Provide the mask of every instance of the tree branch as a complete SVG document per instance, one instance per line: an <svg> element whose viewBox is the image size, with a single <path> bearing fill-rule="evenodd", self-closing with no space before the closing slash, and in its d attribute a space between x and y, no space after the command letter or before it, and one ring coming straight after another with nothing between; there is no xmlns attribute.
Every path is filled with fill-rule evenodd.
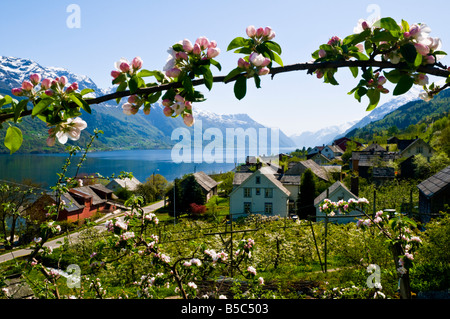
<svg viewBox="0 0 450 319"><path fill-rule="evenodd" d="M272 68L270 72L272 79L277 74L295 71L303 71L307 70L309 75L317 69L352 67L360 67L364 68L369 67L376 67L380 69L390 69L411 70L406 63L393 64L393 63L385 61L361 60L343 60L341 61L332 61L316 63L311 62L294 64ZM182 88L182 83L178 82L173 82L171 83L145 88L138 89L135 94L142 95L146 95L158 92L166 91L172 88ZM94 98L85 100L89 105L98 104L114 99L126 97L132 95L129 90L125 91L117 92ZM420 66L416 71L427 74L446 78L450 76L450 72L442 68L430 66ZM232 78L225 82L225 76L217 76L213 77L213 82L221 82L226 84L232 82L245 75L245 72ZM14 118L14 114L9 113L0 115L0 123L12 118ZM205 83L203 79L192 80L193 86L198 86ZM21 112L20 117L28 116L32 114L32 109ZM77 107L75 103L73 107Z"/></svg>

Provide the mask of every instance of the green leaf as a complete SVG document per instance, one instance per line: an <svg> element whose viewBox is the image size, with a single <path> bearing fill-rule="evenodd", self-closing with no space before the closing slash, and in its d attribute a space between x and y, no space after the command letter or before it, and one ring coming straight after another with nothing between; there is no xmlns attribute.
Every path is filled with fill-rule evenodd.
<svg viewBox="0 0 450 319"><path fill-rule="evenodd" d="M409 32L410 28L409 30L409 26L408 22L402 19L402 23L401 21L403 32Z"/></svg>
<svg viewBox="0 0 450 319"><path fill-rule="evenodd" d="M157 102L160 97L162 94L162 92L161 91L150 95L147 97L147 101L152 104Z"/></svg>
<svg viewBox="0 0 450 319"><path fill-rule="evenodd" d="M235 96L238 100L240 100L244 98L246 94L247 84L247 78L245 77L239 77L236 81L234 86L234 90Z"/></svg>
<svg viewBox="0 0 450 319"><path fill-rule="evenodd" d="M224 82L226 82L238 75L242 73L243 71L244 70L238 67L229 72L229 74L225 77Z"/></svg>
<svg viewBox="0 0 450 319"><path fill-rule="evenodd" d="M182 80L182 84L185 91L186 91L187 95L186 97L191 97L192 97L194 93L194 89L192 83L192 82L189 76L185 76ZM189 98L188 98L188 100L192 100Z"/></svg>
<svg viewBox="0 0 450 319"><path fill-rule="evenodd" d="M273 51L277 53L278 54L282 54L282 50L280 45L278 43L271 41L267 41L265 42L268 48Z"/></svg>
<svg viewBox="0 0 450 319"><path fill-rule="evenodd" d="M350 70L354 78L357 78L359 72L359 68L357 67L349 67Z"/></svg>
<svg viewBox="0 0 450 319"><path fill-rule="evenodd" d="M222 68L221 67L220 63L217 61L213 59L210 59L211 64L215 66L220 72Z"/></svg>
<svg viewBox="0 0 450 319"><path fill-rule="evenodd" d="M17 122L18 118L19 119L21 112L25 109L28 102L28 99L23 99L25 100L21 100L14 108L14 122L18 123Z"/></svg>
<svg viewBox="0 0 450 319"><path fill-rule="evenodd" d="M281 58L277 53L273 52L272 51L273 57L273 61L280 65L281 66L283 66L283 62Z"/></svg>
<svg viewBox="0 0 450 319"><path fill-rule="evenodd" d="M10 154L12 154L18 150L21 146L23 141L23 138L22 133L20 129L16 127L10 126L7 130L4 142L4 145L10 150Z"/></svg>
<svg viewBox="0 0 450 319"><path fill-rule="evenodd" d="M227 51L229 51L233 49L242 47L246 45L246 39L245 39L242 37L237 37L231 41L227 48Z"/></svg>
<svg viewBox="0 0 450 319"><path fill-rule="evenodd" d="M45 98L47 99L42 99L38 104L33 107L32 112L32 117L34 117L39 114L47 108L53 101L53 99L49 98Z"/></svg>
<svg viewBox="0 0 450 319"><path fill-rule="evenodd" d="M138 88L138 79L135 75L133 76L132 77L129 82L129 87L131 95L132 94L136 93L136 92Z"/></svg>
<svg viewBox="0 0 450 319"><path fill-rule="evenodd" d="M416 59L417 55L417 51L415 47L412 43L406 43L400 47L400 51L402 55L408 63L414 63Z"/></svg>
<svg viewBox="0 0 450 319"><path fill-rule="evenodd" d="M6 95L4 96L0 99L0 107L4 106L2 105L7 105L11 103L13 100L10 96Z"/></svg>
<svg viewBox="0 0 450 319"><path fill-rule="evenodd" d="M176 44L175 44L172 46L173 50L178 52L182 52L184 51L183 46L183 45L178 43Z"/></svg>
<svg viewBox="0 0 450 319"><path fill-rule="evenodd" d="M366 40L369 35L371 34L371 30L369 29L367 29L362 32L358 34L354 34L350 35L343 39L343 44L346 45L355 45L362 42Z"/></svg>
<svg viewBox="0 0 450 319"><path fill-rule="evenodd" d="M389 17L387 17L381 19L375 23L376 26L380 26L382 28L390 31L399 32L401 31L400 27L395 20Z"/></svg>
<svg viewBox="0 0 450 319"><path fill-rule="evenodd" d="M414 79L411 76L407 75L403 75L399 80L399 81L394 89L393 94L393 95L398 96L396 95L401 95L407 92L412 87L414 83Z"/></svg>
<svg viewBox="0 0 450 319"><path fill-rule="evenodd" d="M248 47L244 47L240 48L234 51L234 53L250 54L253 52L253 49Z"/></svg>
<svg viewBox="0 0 450 319"><path fill-rule="evenodd" d="M152 76L156 73L154 71L150 71L145 69L141 69L137 74L138 77L147 77Z"/></svg>
<svg viewBox="0 0 450 319"><path fill-rule="evenodd" d="M255 84L257 88L261 88L260 84L261 82L261 80L258 74L255 74L254 76Z"/></svg>
<svg viewBox="0 0 450 319"><path fill-rule="evenodd" d="M360 103L361 101L361 97L362 97L367 94L368 90L367 88L363 87L359 87L356 91L354 95L355 99L357 99Z"/></svg>
<svg viewBox="0 0 450 319"><path fill-rule="evenodd" d="M422 63L423 58L421 54L419 53L417 53L416 58L414 61L414 65L415 67L419 67Z"/></svg>
<svg viewBox="0 0 450 319"><path fill-rule="evenodd" d="M389 72L383 72L385 77L392 83L398 83L400 79L405 73L399 70L396 69Z"/></svg>
<svg viewBox="0 0 450 319"><path fill-rule="evenodd" d="M209 89L207 90L211 90L213 85L213 76L211 71L209 67L205 66L202 67L203 74L203 78L205 82L205 86Z"/></svg>
<svg viewBox="0 0 450 319"><path fill-rule="evenodd" d="M380 91L375 89L369 89L367 92L367 96L368 96L370 101L369 105L366 109L366 111L370 111L374 109L377 106L380 99Z"/></svg>
<svg viewBox="0 0 450 319"><path fill-rule="evenodd" d="M87 88L84 89L80 92L81 96L85 95L92 92L95 92L95 90Z"/></svg>

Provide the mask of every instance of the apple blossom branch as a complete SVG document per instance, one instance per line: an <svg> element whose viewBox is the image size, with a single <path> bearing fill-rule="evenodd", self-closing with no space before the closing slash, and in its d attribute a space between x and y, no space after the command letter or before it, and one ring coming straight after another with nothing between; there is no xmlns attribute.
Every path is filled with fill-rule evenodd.
<svg viewBox="0 0 450 319"><path fill-rule="evenodd" d="M315 62L299 63L271 68L270 73L273 79L275 75L288 72L297 71L308 71L309 74L319 69L355 67L365 68L372 67L376 67L380 69L392 69L407 70L409 66L405 63L400 63L396 64L385 61L363 60L344 60L342 61L330 61L314 63ZM181 88L184 86L179 82L173 82L169 83L145 88L139 88L134 94L143 95L148 95L153 93L166 91L172 88ZM105 95L95 98L85 98L86 104L93 105L120 98L126 97L132 95L131 90L126 90ZM419 72L439 77L448 78L450 73L444 66L440 67L430 66L421 66L416 70ZM213 76L213 82L219 82L227 84L235 81L239 78L243 77L247 74L243 73L230 78L225 81L226 76ZM13 113L0 114L0 123L15 117ZM204 79L192 80L192 86L199 86L205 83ZM32 114L32 110L26 110L21 112L20 117L28 116ZM436 93L450 86L448 83L441 87ZM73 107L77 107L76 103L72 103Z"/></svg>

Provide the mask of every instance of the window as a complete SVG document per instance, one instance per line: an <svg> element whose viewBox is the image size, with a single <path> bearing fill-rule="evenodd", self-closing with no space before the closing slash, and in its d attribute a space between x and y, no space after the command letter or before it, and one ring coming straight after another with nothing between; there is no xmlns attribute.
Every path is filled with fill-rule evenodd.
<svg viewBox="0 0 450 319"><path fill-rule="evenodd" d="M256 195L260 195L261 192L260 191L261 189L260 188L256 188Z"/></svg>
<svg viewBox="0 0 450 319"><path fill-rule="evenodd" d="M265 198L272 198L273 196L273 189L271 188L266 188L265 191Z"/></svg>
<svg viewBox="0 0 450 319"><path fill-rule="evenodd" d="M260 184L261 182L261 177L260 176L256 176L256 184Z"/></svg>
<svg viewBox="0 0 450 319"><path fill-rule="evenodd" d="M265 203L265 214L272 214L273 212L273 204L271 203Z"/></svg>
<svg viewBox="0 0 450 319"><path fill-rule="evenodd" d="M248 198L251 197L251 188L244 188L244 197Z"/></svg>
<svg viewBox="0 0 450 319"><path fill-rule="evenodd" d="M416 153L419 154L419 153L423 153L423 147L422 146L418 146L417 148L416 146Z"/></svg>
<svg viewBox="0 0 450 319"><path fill-rule="evenodd" d="M249 202L244 202L244 213L248 214L251 213L251 203Z"/></svg>

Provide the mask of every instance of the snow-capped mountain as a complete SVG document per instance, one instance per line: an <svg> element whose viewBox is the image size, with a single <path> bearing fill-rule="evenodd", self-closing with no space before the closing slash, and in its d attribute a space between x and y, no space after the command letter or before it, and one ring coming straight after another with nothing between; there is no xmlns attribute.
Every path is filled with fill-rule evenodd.
<svg viewBox="0 0 450 319"><path fill-rule="evenodd" d="M355 129L363 127L370 123L383 119L387 115L398 109L401 106L413 101L419 100L419 93L423 91L422 86L414 85L408 92L402 95L393 98L389 101L377 107L366 116L356 123L340 134L336 135L334 139L336 139L344 136L348 133Z"/></svg>
<svg viewBox="0 0 450 319"><path fill-rule="evenodd" d="M356 124L359 120L355 121L349 122L343 124L326 127L314 132L310 131L306 131L299 134L289 136L294 143L297 147L310 147L319 146L325 144L330 144L330 141L333 141L336 136L346 131L351 127Z"/></svg>
<svg viewBox="0 0 450 319"><path fill-rule="evenodd" d="M174 119L165 117L162 111L162 106L157 103L152 107L151 113L148 117L141 112L133 116L127 116L123 114L121 106L127 99L122 99L121 105L117 105L115 100L105 102L92 108L92 115L83 117L88 123L88 131L98 127L106 132L100 140L110 147L117 147L113 144L119 139L124 140L124 136L129 136L130 143L136 143L136 147L156 147L160 144L165 147L176 142L171 141L171 134L176 127L186 127L181 118ZM34 73L38 73L44 78L54 78L64 76L68 78L69 83L77 82L80 90L84 88L90 88L95 90L94 96L100 96L114 92L114 88L99 88L88 76L75 74L66 69L57 67L44 67L34 61L27 59L0 56L0 94L6 94L11 95L11 88L20 87L22 82ZM201 121L203 130L211 127L220 129L225 137L227 128L236 128L240 127L245 130L250 127L257 129L265 127L246 114L232 114L220 115L209 111L201 110L196 103L194 110L194 117L196 122ZM279 147L293 147L293 142L280 130L279 135ZM122 140L121 145L127 144Z"/></svg>

